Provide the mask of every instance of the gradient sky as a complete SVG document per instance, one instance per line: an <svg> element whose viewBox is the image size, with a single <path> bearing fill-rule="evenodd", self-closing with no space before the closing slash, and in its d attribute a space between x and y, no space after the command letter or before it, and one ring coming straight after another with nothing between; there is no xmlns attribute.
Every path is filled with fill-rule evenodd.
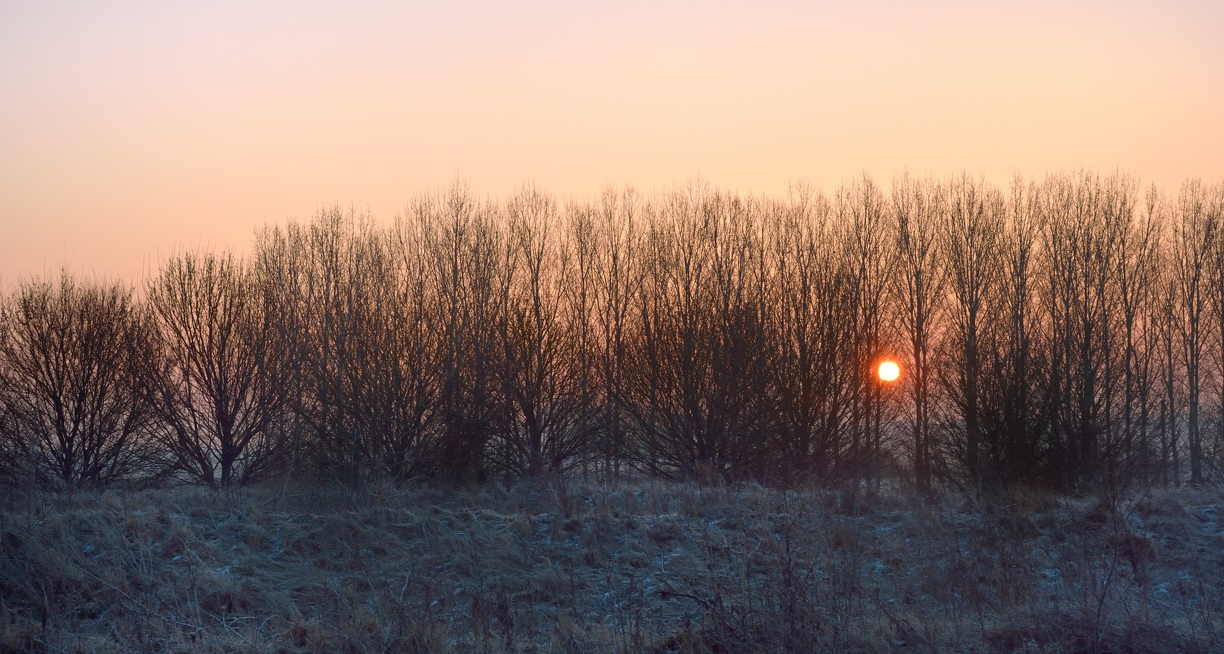
<svg viewBox="0 0 1224 654"><path fill-rule="evenodd" d="M1130 172L1172 190L1187 176L1224 181L1224 2L659 2L211 2L75 3L0 0L0 286L68 264L81 273L133 279L173 251L200 246L246 250L257 225L307 218L323 205L352 205L388 220L413 196L465 178L479 195L505 196L530 180L564 197L589 197L608 185L632 184L647 193L700 177L745 192L781 193L796 180L830 188L866 170L886 185L897 171L943 175L965 170L1005 183L1014 173L1033 175L1082 167Z"/></svg>

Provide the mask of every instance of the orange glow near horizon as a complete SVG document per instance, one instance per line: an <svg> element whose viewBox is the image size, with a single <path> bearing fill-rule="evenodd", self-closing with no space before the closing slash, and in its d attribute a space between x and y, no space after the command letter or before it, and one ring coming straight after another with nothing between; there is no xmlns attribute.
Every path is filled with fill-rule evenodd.
<svg viewBox="0 0 1224 654"><path fill-rule="evenodd" d="M878 376L882 381L891 383L897 380L900 375L900 367L896 362L889 360L885 360L878 366Z"/></svg>
<svg viewBox="0 0 1224 654"><path fill-rule="evenodd" d="M310 218L321 206L350 205L388 222L415 196L466 179L478 196L506 197L529 181L565 200L595 198L605 187L631 184L646 195L698 178L743 193L783 195L801 181L828 191L866 171L884 188L900 172L924 175L981 174L1005 189L1016 173L1031 178L1082 168L1130 173L1171 193L1189 175L1216 184L1224 175L1224 4L1214 0L1102 3L1093 0L975 3L962 0L834 2L696 2L566 3L558 0L421 2L203 3L0 2L0 286L68 264L77 272L136 280L174 251L200 246L248 252L256 227Z"/></svg>

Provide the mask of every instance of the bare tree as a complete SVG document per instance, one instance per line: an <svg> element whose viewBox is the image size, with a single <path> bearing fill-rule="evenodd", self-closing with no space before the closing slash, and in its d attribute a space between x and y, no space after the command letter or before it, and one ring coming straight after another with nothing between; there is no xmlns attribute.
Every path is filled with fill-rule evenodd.
<svg viewBox="0 0 1224 654"><path fill-rule="evenodd" d="M958 413L959 448L970 483L981 484L983 480L982 453L984 440L981 390L983 320L990 298L999 280L1002 259L1000 253L1004 222L1004 208L1001 194L982 180L975 180L964 174L952 181L947 190L947 214L944 237L951 294L950 339L947 355L951 368L944 382Z"/></svg>
<svg viewBox="0 0 1224 654"><path fill-rule="evenodd" d="M25 454L34 466L33 474L40 480L54 480L70 491L82 487L96 488L138 474L154 474L155 454L149 447L148 431L151 415L140 389L140 365L149 349L147 323L127 290L118 285L82 286L64 271L57 282L39 281L24 282L5 304L0 325L0 402L6 409L2 436L7 451Z"/></svg>
<svg viewBox="0 0 1224 654"><path fill-rule="evenodd" d="M576 247L579 253L579 267L589 263L592 268L595 335L595 365L600 383L598 443L605 474L615 475L622 460L632 458L628 414L624 409L626 370L634 364L628 357L632 313L641 282L639 261L640 241L639 214L644 210L638 197L630 188L621 192L605 191L587 226L585 219L574 223Z"/></svg>
<svg viewBox="0 0 1224 654"><path fill-rule="evenodd" d="M290 224L281 232L267 235L265 242L274 249L289 249L283 261L301 272L295 276L283 271L278 277L298 280L298 285L285 289L290 297L278 303L291 307L300 335L292 339L298 350L292 355L298 375L294 412L309 446L305 449L318 474L357 488L367 472L382 472L379 448L386 435L387 419L395 410L388 405L388 367L399 361L401 351L388 349L392 319L396 294L395 262L384 234L376 228L370 215L335 208L322 210L309 225Z"/></svg>
<svg viewBox="0 0 1224 654"><path fill-rule="evenodd" d="M1117 392L1117 276L1122 228L1120 217L1104 211L1106 189L1099 178L1089 173L1049 178L1042 189L1048 278L1046 307L1052 337L1050 395L1055 427L1051 455L1058 470L1056 476L1064 487L1077 487L1097 482L1106 457L1103 445L1110 441L1115 419L1113 406Z"/></svg>
<svg viewBox="0 0 1224 654"><path fill-rule="evenodd" d="M771 283L766 256L767 250L761 217L762 205L753 199L722 192L710 198L706 211L712 218L713 231L711 273L713 285L711 351L714 392L709 425L716 441L724 442L728 468L714 471L727 479L760 478L768 457L776 424L776 410L772 403L769 337Z"/></svg>
<svg viewBox="0 0 1224 654"><path fill-rule="evenodd" d="M325 209L308 222L264 229L248 262L217 253L174 257L150 285L143 306L123 289L30 283L5 302L0 340L0 474L10 482L35 467L44 480L96 484L148 471L171 458L178 473L214 485L240 483L305 465L319 478L358 489L370 480L433 477L466 480L597 471L610 479L626 468L671 479L877 482L894 466L924 493L944 479L984 489L1042 482L1064 489L1112 488L1153 477L1176 485L1188 450L1192 483L1205 483L1224 454L1224 384L1210 370L1224 371L1224 187L1188 181L1174 203L1151 191L1142 205L1134 178L1081 172L1013 182L1008 196L981 178L897 179L887 196L865 175L828 196L800 187L781 200L734 195L700 184L652 198L611 189L595 202L565 204L530 186L504 203L477 200L464 184L415 199L389 228L357 210ZM89 371L113 408L54 408L68 381L51 391L42 377ZM903 356L906 375L894 391L875 377L883 356ZM72 428L47 415L108 411L109 428L89 418ZM112 360L105 376L83 361Z"/></svg>
<svg viewBox="0 0 1224 654"><path fill-rule="evenodd" d="M636 312L635 345L636 362L626 385L626 396L644 447L638 452L655 474L712 480L740 477L761 464L765 453L760 409L766 381L761 275L763 244L749 217L753 210L739 198L713 192L696 183L683 193L672 193L653 214L645 245L643 281Z"/></svg>
<svg viewBox="0 0 1224 654"><path fill-rule="evenodd" d="M1118 469L1110 475L1122 481L1149 475L1149 423L1152 411L1153 368L1156 351L1157 274L1163 225L1160 214L1151 210L1137 216L1138 194L1137 180L1126 177L1115 177L1110 181L1113 187L1108 195L1107 211L1116 216L1120 226L1119 255L1117 280L1123 335L1123 377L1121 437L1110 460Z"/></svg>
<svg viewBox="0 0 1224 654"><path fill-rule="evenodd" d="M894 182L890 215L897 256L891 286L894 301L899 309L899 321L907 341L909 378L907 385L913 406L911 421L912 459L916 484L923 493L931 491L932 459L932 426L934 362L932 358L942 291L946 276L940 238L945 211L943 190L935 182L911 180L907 175ZM948 244L954 248L962 243L953 237ZM958 269L963 280L965 271Z"/></svg>
<svg viewBox="0 0 1224 654"><path fill-rule="evenodd" d="M583 369L578 357L583 316L568 302L572 277L576 272L554 200L535 189L527 187L509 204L509 248L512 253L505 270L508 277L499 329L500 360L499 371L507 414L499 450L502 465L512 474L537 477L547 472L558 473L585 451L586 433L581 422Z"/></svg>
<svg viewBox="0 0 1224 654"><path fill-rule="evenodd" d="M1219 225L1218 220L1211 214L1206 190L1199 180L1191 180L1183 184L1178 203L1178 219L1174 227L1173 257L1176 285L1175 324L1178 332L1181 358L1184 368L1188 407L1187 424L1187 443L1190 457L1191 483L1197 485L1203 483L1202 438L1200 424L1201 376L1205 350L1208 344L1208 325L1204 323L1209 317L1211 257L1216 247Z"/></svg>
<svg viewBox="0 0 1224 654"><path fill-rule="evenodd" d="M853 310L851 340L852 362L855 378L851 386L848 457L852 477L869 481L876 476L883 453L882 429L884 409L881 385L875 375L875 368L886 349L888 333L884 308L885 294L888 287L886 200L872 179L865 175L861 179L839 188L835 200L835 211L842 234L840 240L851 286L850 306Z"/></svg>
<svg viewBox="0 0 1224 654"><path fill-rule="evenodd" d="M437 353L438 391L436 424L435 473L450 478L482 478L487 476L487 446L505 416L498 408L496 377L496 331L503 309L508 247L499 223L500 213L494 205L478 203L466 186L457 184L441 196L420 198L413 209L423 226L427 281L436 294L433 322L439 340Z"/></svg>
<svg viewBox="0 0 1224 654"><path fill-rule="evenodd" d="M210 486L248 483L273 471L284 448L284 434L274 428L286 408L290 387L284 346L249 271L230 254L187 254L171 258L147 291L148 303L157 325L154 369L149 376L149 398L164 428L163 444L173 454L182 472Z"/></svg>
<svg viewBox="0 0 1224 654"><path fill-rule="evenodd" d="M1001 276L983 328L985 337L980 348L983 364L979 379L983 384L985 466L990 482L1009 486L1019 483L1036 483L1043 463L1045 439L1049 436L1050 426L1041 391L1047 367L1045 353L1049 346L1038 313L1036 284L1040 263L1037 238L1042 229L1038 187L1017 178L1013 182L1008 205L1006 224L1000 242Z"/></svg>
<svg viewBox="0 0 1224 654"><path fill-rule="evenodd" d="M644 246L643 279L637 302L634 351L636 361L624 390L642 444L637 453L652 474L685 477L713 475L715 467L725 467L726 455L708 428L709 401L712 396L709 346L710 242L712 228L705 207L707 189L700 185L691 185L686 193L673 193L652 212Z"/></svg>
<svg viewBox="0 0 1224 654"><path fill-rule="evenodd" d="M437 371L438 335L432 323L437 307L437 295L430 281L425 224L403 215L390 234L394 273L389 316L381 323L382 355L378 370L376 427L379 437L376 447L379 456L396 480L404 480L413 476L431 474L436 466L436 443L431 441L431 430L436 419L439 388Z"/></svg>
<svg viewBox="0 0 1224 654"><path fill-rule="evenodd" d="M1210 290L1212 310L1216 322L1213 346L1218 374L1214 375L1213 389L1217 401L1216 428L1209 447L1204 448L1203 457L1214 471L1218 473L1221 459L1224 454L1224 182L1210 187L1204 190L1205 196L1204 200L1207 222L1217 225L1217 237L1211 263L1211 286Z"/></svg>
<svg viewBox="0 0 1224 654"><path fill-rule="evenodd" d="M1159 370L1160 415L1158 425L1160 445L1160 480L1163 485L1176 487L1181 485L1179 411L1184 403L1184 378L1180 373L1180 335L1178 316L1178 277L1172 265L1168 265L1164 274L1158 276L1155 321L1156 331L1155 340ZM1149 211L1163 211L1163 198L1153 189L1147 196ZM1167 263L1172 263L1174 243L1164 243L1162 259Z"/></svg>
<svg viewBox="0 0 1224 654"><path fill-rule="evenodd" d="M803 187L793 189L788 201L772 206L771 243L774 284L771 357L779 436L776 470L784 479L805 478L827 483L843 470L846 454L842 437L850 416L850 397L859 378L856 359L850 345L854 335L854 286L846 257L841 256L832 203L823 195Z"/></svg>

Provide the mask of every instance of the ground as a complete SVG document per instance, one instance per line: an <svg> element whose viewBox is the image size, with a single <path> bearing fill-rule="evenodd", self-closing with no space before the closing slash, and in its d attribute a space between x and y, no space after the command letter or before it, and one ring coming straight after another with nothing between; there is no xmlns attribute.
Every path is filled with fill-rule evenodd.
<svg viewBox="0 0 1224 654"><path fill-rule="evenodd" d="M388 487L361 495L278 484L226 493L193 488L98 494L12 496L0 517L0 651L95 652L428 652L1085 651L1224 651L1224 492L1217 490L1132 491L1119 499L1071 498L1033 492L988 498L949 493L931 501L900 490L782 491L751 485L715 487L632 481L609 484L554 482L453 490Z"/></svg>

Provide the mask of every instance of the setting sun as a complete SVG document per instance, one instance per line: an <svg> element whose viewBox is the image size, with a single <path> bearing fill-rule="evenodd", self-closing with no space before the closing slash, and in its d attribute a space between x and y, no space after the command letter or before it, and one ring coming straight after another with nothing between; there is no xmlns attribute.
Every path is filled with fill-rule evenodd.
<svg viewBox="0 0 1224 654"><path fill-rule="evenodd" d="M881 380L887 382L891 382L897 380L900 374L900 369L897 363L893 361L883 361L878 368L878 375Z"/></svg>

